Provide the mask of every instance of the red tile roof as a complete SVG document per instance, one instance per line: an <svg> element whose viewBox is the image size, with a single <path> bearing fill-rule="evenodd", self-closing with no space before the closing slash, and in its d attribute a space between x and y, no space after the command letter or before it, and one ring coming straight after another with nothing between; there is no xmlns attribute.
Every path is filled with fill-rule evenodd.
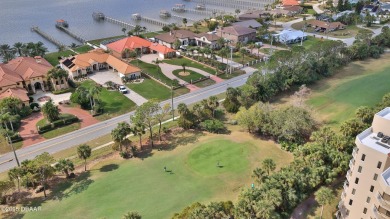
<svg viewBox="0 0 390 219"><path fill-rule="evenodd" d="M165 55L166 54L171 53L176 51L172 49L160 44L156 43L152 43L150 46L150 49L159 53L161 53Z"/></svg>
<svg viewBox="0 0 390 219"><path fill-rule="evenodd" d="M133 50L139 48L145 47L149 47L151 44L152 43L142 38L134 36L131 37L128 37L109 44L107 46L109 49L117 52L120 53L126 49Z"/></svg>
<svg viewBox="0 0 390 219"><path fill-rule="evenodd" d="M12 97L20 99L23 102L29 101L29 97L27 95L27 91L25 89L19 88L10 88L0 94L0 99L2 99L8 97Z"/></svg>
<svg viewBox="0 0 390 219"><path fill-rule="evenodd" d="M283 6L295 6L299 5L299 2L296 0L283 0Z"/></svg>

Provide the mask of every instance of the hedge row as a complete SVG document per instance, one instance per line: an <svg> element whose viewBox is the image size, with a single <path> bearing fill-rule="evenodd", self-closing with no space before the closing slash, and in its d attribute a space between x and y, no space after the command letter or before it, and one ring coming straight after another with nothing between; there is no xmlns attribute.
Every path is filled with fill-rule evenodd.
<svg viewBox="0 0 390 219"><path fill-rule="evenodd" d="M79 121L79 118L75 116L72 116L70 117L58 120L46 125L39 127L39 129L38 133L41 134L55 129L59 127L65 126Z"/></svg>

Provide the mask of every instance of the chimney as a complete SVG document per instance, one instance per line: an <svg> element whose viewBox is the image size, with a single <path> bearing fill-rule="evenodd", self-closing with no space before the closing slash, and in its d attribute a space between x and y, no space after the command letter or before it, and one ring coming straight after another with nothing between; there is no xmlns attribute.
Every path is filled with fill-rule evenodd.
<svg viewBox="0 0 390 219"><path fill-rule="evenodd" d="M37 63L41 63L41 61L42 57L40 56L35 56L34 58Z"/></svg>

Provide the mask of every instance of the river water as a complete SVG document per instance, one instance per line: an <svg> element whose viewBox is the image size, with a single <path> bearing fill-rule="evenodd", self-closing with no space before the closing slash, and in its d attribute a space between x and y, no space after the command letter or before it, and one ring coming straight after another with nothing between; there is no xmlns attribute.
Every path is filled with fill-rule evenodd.
<svg viewBox="0 0 390 219"><path fill-rule="evenodd" d="M50 51L56 51L57 47L36 33L30 30L32 26L39 26L40 29L51 35L64 44L69 45L72 43L81 44L69 36L55 27L55 21L58 19L65 19L69 24L69 29L88 40L114 36L123 34L121 26L106 22L97 22L93 20L92 15L93 11L99 11L108 16L131 23L136 23L131 20L131 15L135 13L139 13L143 16L159 19L159 10L164 9L169 11L176 3L185 3L186 8L194 8L196 4L189 2L185 2L181 0L0 0L0 44L6 43L12 45L16 42L33 42L42 41ZM146 23L139 24L153 30L161 30L161 27L150 25ZM199 19L205 16L189 13L181 15ZM174 22L181 23L180 21L172 19L166 21L170 23Z"/></svg>

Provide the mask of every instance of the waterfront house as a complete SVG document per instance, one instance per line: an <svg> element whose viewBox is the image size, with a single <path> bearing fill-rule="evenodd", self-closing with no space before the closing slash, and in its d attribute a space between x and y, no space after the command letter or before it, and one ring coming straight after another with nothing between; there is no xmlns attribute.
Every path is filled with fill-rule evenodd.
<svg viewBox="0 0 390 219"><path fill-rule="evenodd" d="M46 60L39 56L35 57L19 57L11 60L7 63L0 63L0 99L6 97L16 97L20 99L25 102L28 98L27 93L35 93L40 90L45 92L51 88L57 90L68 87L67 81L61 80L52 79L52 81L49 81L47 75L48 71L54 67Z"/></svg>
<svg viewBox="0 0 390 219"><path fill-rule="evenodd" d="M125 62L108 53L101 49L96 49L90 51L86 53L80 54L61 60L60 63L61 68L62 68L68 72L70 78L74 78L86 76L89 73L98 72L104 70L108 70L117 73L119 77L126 77L130 79L135 79L141 77L141 69Z"/></svg>
<svg viewBox="0 0 390 219"><path fill-rule="evenodd" d="M165 33L160 34L156 36L155 37L155 38L159 44L161 44L170 48L173 48L174 46L175 41L179 40L181 45L186 46L190 45L191 46L196 44L195 37L196 34L190 31L186 30L172 30L172 31Z"/></svg>
<svg viewBox="0 0 390 219"><path fill-rule="evenodd" d="M111 43L106 45L106 47L112 54L113 55L118 58L126 58L127 51L134 51L138 54L140 55L145 54L154 53L158 54L160 58L164 59L165 58L170 58L175 56L176 52L176 51L166 46L151 42L145 39L135 36L131 36L133 37L128 37Z"/></svg>
<svg viewBox="0 0 390 219"><path fill-rule="evenodd" d="M233 26L224 27L216 29L216 34L221 37L225 38L225 39L233 42L234 43L240 42L242 43L246 43L250 41L254 41L256 37L256 30L247 27L241 26L237 26L233 25Z"/></svg>
<svg viewBox="0 0 390 219"><path fill-rule="evenodd" d="M262 25L254 19L250 19L252 20L247 20L233 23L232 25L239 26L243 26L248 28L257 29L258 29L263 26Z"/></svg>
<svg viewBox="0 0 390 219"><path fill-rule="evenodd" d="M202 33L195 35L195 37L196 45L201 47L205 47L206 46L212 49L217 49L221 47L222 46L218 44L218 41L220 38L222 38L215 34L203 33Z"/></svg>
<svg viewBox="0 0 390 219"><path fill-rule="evenodd" d="M282 3L283 7L290 6L299 6L300 4L300 2L296 0L283 0Z"/></svg>
<svg viewBox="0 0 390 219"><path fill-rule="evenodd" d="M245 13L239 15L238 18L241 21L257 19L262 18L266 18L270 17L270 13L269 11L261 10L252 10Z"/></svg>

